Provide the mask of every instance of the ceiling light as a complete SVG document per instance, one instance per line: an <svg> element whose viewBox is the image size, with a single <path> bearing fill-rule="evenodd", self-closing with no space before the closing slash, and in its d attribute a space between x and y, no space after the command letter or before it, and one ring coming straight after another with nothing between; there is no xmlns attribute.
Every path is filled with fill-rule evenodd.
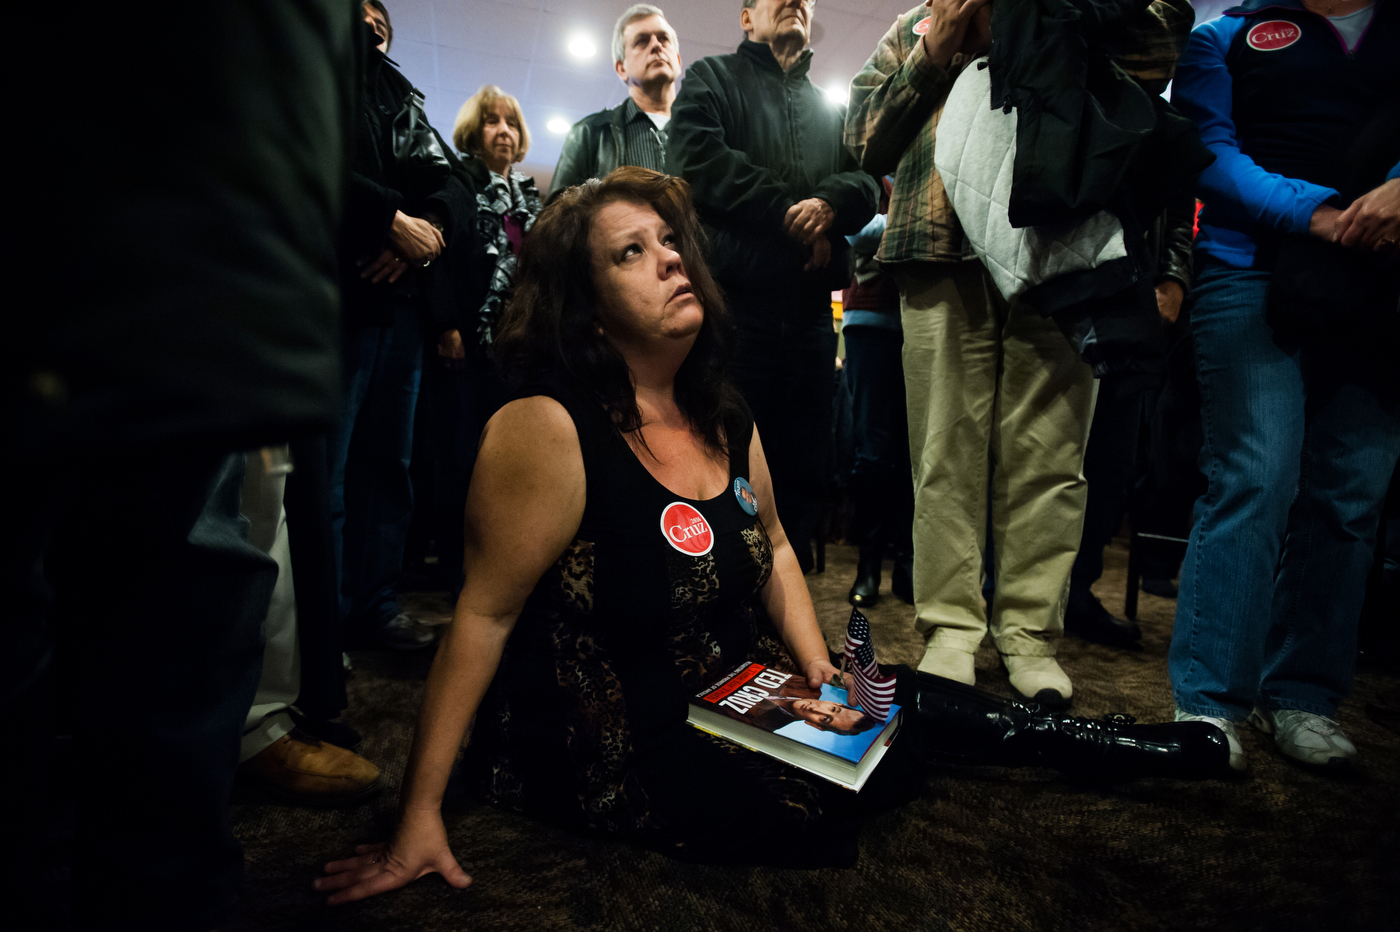
<svg viewBox="0 0 1400 932"><path fill-rule="evenodd" d="M588 59L593 57L597 50L593 41L587 35L579 34L569 39L568 48L569 53L578 59Z"/></svg>
<svg viewBox="0 0 1400 932"><path fill-rule="evenodd" d="M829 101L838 105L844 105L848 103L849 99L849 86L846 84L831 84L822 88L823 92Z"/></svg>
<svg viewBox="0 0 1400 932"><path fill-rule="evenodd" d="M570 122L561 117L554 117L547 122L546 127L549 131L558 134L564 134L568 132L571 126Z"/></svg>

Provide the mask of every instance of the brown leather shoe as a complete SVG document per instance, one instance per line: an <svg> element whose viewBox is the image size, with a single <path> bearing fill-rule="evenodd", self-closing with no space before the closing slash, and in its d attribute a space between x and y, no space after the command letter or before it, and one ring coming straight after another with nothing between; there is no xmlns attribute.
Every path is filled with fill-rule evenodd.
<svg viewBox="0 0 1400 932"><path fill-rule="evenodd" d="M297 728L239 766L241 774L272 794L292 803L316 806L338 806L362 801L378 793L384 782L378 767L359 755L331 744L320 741Z"/></svg>

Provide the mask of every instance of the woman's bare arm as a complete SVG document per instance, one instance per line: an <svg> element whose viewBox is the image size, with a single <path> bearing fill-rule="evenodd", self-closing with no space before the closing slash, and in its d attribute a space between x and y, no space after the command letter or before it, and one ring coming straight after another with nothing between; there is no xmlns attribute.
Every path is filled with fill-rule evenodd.
<svg viewBox="0 0 1400 932"><path fill-rule="evenodd" d="M756 426L750 447L749 478L758 500L758 515L767 530L773 549L773 573L760 594L765 608L811 688L817 689L838 672L830 663L826 643L816 620L813 604L795 554L777 515L770 475Z"/></svg>
<svg viewBox="0 0 1400 932"><path fill-rule="evenodd" d="M582 516L586 494L582 456L574 424L559 402L539 396L513 401L494 416L484 431L469 491L465 527L465 582L450 629L438 650L427 681L401 795L399 826L389 844L357 847L357 856L327 865L328 876L316 881L316 889L331 893L330 904L352 901L399 887L427 873L440 872L456 887L471 883L450 852L441 815L441 800L467 729L495 673L507 639L534 585L574 538Z"/></svg>

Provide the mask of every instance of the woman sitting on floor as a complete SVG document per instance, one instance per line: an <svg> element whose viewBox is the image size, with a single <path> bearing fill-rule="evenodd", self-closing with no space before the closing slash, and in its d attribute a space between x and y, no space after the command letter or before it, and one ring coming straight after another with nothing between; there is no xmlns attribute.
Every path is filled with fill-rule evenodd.
<svg viewBox="0 0 1400 932"><path fill-rule="evenodd" d="M897 700L918 710L859 796L686 725L687 698L745 659L802 673L813 691L836 675L794 553L777 518L761 442L743 401L721 374L728 327L722 298L702 258L702 233L683 181L630 166L560 194L542 213L522 249L519 282L497 343L500 362L519 394L490 420L483 435L466 515L466 585L430 673L402 792L399 825L390 843L358 847L356 857L333 863L315 886L337 904L393 889L435 870L459 888L470 882L451 852L441 812L442 798L469 724L477 718L464 766L484 795L575 830L610 833L689 860L733 862L735 837L784 836L767 863L799 867L854 863L859 817L917 794L924 771L918 750L933 743L965 760L1057 766L1117 778L1149 773L1201 777L1225 770L1224 735L1209 725L1132 726L1050 716L955 683L903 671ZM678 511L702 539L679 544L663 530ZM756 515L744 506L742 478L758 498Z"/></svg>

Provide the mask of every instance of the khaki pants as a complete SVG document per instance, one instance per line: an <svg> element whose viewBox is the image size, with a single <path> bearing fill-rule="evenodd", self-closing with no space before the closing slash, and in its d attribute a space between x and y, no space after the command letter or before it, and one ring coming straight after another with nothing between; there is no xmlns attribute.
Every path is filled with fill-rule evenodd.
<svg viewBox="0 0 1400 932"><path fill-rule="evenodd" d="M286 478L285 472L270 471L260 450L246 455L245 476L240 499L240 510L249 523L248 542L268 553L277 563L279 572L264 624L264 652L259 686L245 722L240 751L240 762L245 762L293 730L294 724L288 711L299 697L301 680L299 637L286 517L283 501Z"/></svg>
<svg viewBox="0 0 1400 932"><path fill-rule="evenodd" d="M912 266L900 273L904 364L915 497L914 542L914 591L917 626L930 646L976 652L989 626L980 594L989 500L996 585L990 620L995 645L1003 655L1053 656L1062 634L1070 571L1079 547L1087 492L1082 468L1097 388L1091 371L1052 322L1027 306L1004 301L979 261Z"/></svg>

